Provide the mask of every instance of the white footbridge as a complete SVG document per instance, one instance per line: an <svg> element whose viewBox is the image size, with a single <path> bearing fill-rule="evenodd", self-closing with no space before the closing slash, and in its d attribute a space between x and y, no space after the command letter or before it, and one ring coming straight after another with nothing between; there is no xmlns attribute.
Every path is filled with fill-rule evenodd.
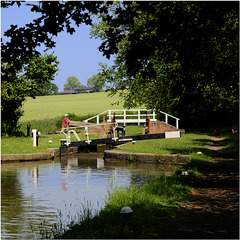
<svg viewBox="0 0 240 240"><path fill-rule="evenodd" d="M100 117L106 115L107 113L108 120L106 121L111 122L112 117L115 116L115 120L118 124L122 124L125 126L131 124L135 124L139 125L147 123L146 122L146 116L150 117L150 120L154 121L158 120L156 118L157 116L155 110L143 109L133 109L129 110L107 110L97 115L87 119L83 122L87 123L93 120L94 120L98 125L100 121ZM175 122L175 126L173 125L176 129L179 129L179 123L180 119L173 116L164 112L160 111L161 117L164 117L162 121L169 125L169 121L174 122Z"/></svg>
<svg viewBox="0 0 240 240"><path fill-rule="evenodd" d="M61 131L65 134L66 138L61 140L61 146L82 146L86 145L104 143L108 143L114 141L124 142L136 140L153 139L153 138L180 137L179 124L180 119L161 111L163 122L175 128L177 132L167 133L163 136L164 133L154 134L146 134L149 136L137 135L133 136L129 136L122 138L116 137L115 131L119 125L127 126L128 125L142 125L146 123L146 117L150 117L150 120L155 121L157 116L155 110L143 109L134 109L130 110L107 110L99 114L87 119L82 122L78 121L70 121L70 124L64 130L68 132ZM98 139L90 140L88 132L89 128L97 127L107 125L112 126L113 137L111 138ZM87 139L86 141L81 141L79 136L75 130L79 128L84 128L86 133ZM76 136L77 142L71 142L71 132ZM100 122L101 118L102 120L105 115L105 122ZM173 125L169 124L170 120ZM114 122L112 121L114 117ZM152 138L149 137L152 136Z"/></svg>

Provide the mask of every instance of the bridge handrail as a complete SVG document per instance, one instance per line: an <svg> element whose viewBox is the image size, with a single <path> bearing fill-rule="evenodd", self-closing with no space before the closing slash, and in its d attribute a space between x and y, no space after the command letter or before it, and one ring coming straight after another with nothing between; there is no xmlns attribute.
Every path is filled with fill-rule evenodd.
<svg viewBox="0 0 240 240"><path fill-rule="evenodd" d="M99 114L85 120L82 122L88 123L88 121L93 120L91 119L97 118L97 124L99 124L99 116L104 114L105 113L109 111L107 110Z"/></svg>
<svg viewBox="0 0 240 240"><path fill-rule="evenodd" d="M87 123L89 123L87 122L95 118L98 125L99 123L99 116L100 116L108 112L108 120L106 121L111 121L111 117L114 116L112 113L119 112L123 112L123 114L119 115L117 115L115 114L115 117L123 117L123 119L120 120L124 122L125 124L129 119L126 118L131 116L139 118L135 119L139 126L142 121L141 117L146 116L146 114L147 113L141 114L142 111L152 111L152 113L148 113L147 115L150 116L152 116L151 120L156 121L156 114L154 109L130 109L128 110L124 109L119 109L117 110L107 110L99 114L85 120L83 121ZM165 123L170 125L168 119L169 121L169 117L170 117L176 120L176 129L179 129L179 123L180 119L173 116L169 114L162 111L159 112L165 115ZM125 114L128 112L136 112L137 110L138 114ZM116 121L118 120L120 119L116 119Z"/></svg>

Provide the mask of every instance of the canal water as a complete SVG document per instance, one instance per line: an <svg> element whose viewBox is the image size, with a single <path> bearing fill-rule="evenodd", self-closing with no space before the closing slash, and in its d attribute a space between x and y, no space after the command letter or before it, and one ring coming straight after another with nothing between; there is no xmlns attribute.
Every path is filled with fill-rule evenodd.
<svg viewBox="0 0 240 240"><path fill-rule="evenodd" d="M80 154L75 154L70 156L59 158L54 160L12 163L3 163L1 166L1 239L36 239L41 236L40 232L44 229L49 233L54 224L61 223L65 226L73 220L77 220L80 213L89 208L95 213L104 207L104 201L112 185L123 186L128 186L131 184L141 184L150 177L155 177L163 174L170 175L176 170L176 166L169 166L149 164L139 164L105 160L95 157L84 157Z"/></svg>

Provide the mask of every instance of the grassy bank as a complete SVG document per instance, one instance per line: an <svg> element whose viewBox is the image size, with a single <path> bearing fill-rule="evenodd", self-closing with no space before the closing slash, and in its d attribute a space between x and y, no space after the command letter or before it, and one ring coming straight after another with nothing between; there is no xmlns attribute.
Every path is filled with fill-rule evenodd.
<svg viewBox="0 0 240 240"><path fill-rule="evenodd" d="M104 92L98 93L90 93L67 95L38 96L36 99L29 98L25 101L23 106L24 114L20 120L21 123L29 121L36 120L52 119L63 115L66 113L73 113L80 116L89 115L93 116L102 112L109 109L123 109L122 104L112 106L113 103L120 101L120 99L118 96L110 97L107 96L108 94Z"/></svg>
<svg viewBox="0 0 240 240"><path fill-rule="evenodd" d="M200 174L211 163L206 155L201 155L191 154L191 162L180 170L179 170L172 176L167 177L163 176L150 180L142 186L132 185L128 187L116 187L113 183L109 188L109 193L106 199L106 206L95 216L92 215L93 211L92 209L86 209L84 214L79 221L69 225L67 231L62 228L56 227L53 232L54 238L61 239L76 239L80 238L91 239L95 238L108 239L120 238L137 239L142 238L146 239L161 238L171 238L173 232L167 232L160 222L162 222L170 218L175 218L177 214L177 210L187 199L192 187L195 177ZM128 205L133 211L132 215L128 216L120 214L121 208ZM180 174L183 170L187 170L190 174L187 176L183 176Z"/></svg>
<svg viewBox="0 0 240 240"><path fill-rule="evenodd" d="M176 210L187 197L187 195L190 189L186 184L181 183L181 179L176 176L172 178L163 176L147 184L142 187L132 186L128 188L120 188L111 194L107 200L105 209L101 211L98 215L92 218L91 214L85 215L85 218L82 222L72 225L69 230L62 234L58 235L58 233L55 234L55 238L60 239L76 239L80 238L89 239L112 239L131 238L136 239L143 238L148 239L168 236L158 223L166 218L176 216ZM130 217L121 215L120 213L122 206L128 206L132 208L133 213Z"/></svg>

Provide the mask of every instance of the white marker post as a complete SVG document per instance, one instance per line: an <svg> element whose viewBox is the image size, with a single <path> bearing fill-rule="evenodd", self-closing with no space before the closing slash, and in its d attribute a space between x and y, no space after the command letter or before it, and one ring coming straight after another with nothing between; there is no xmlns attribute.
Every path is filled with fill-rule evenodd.
<svg viewBox="0 0 240 240"><path fill-rule="evenodd" d="M37 129L33 129L32 131L33 137L33 147L36 147L37 145Z"/></svg>

